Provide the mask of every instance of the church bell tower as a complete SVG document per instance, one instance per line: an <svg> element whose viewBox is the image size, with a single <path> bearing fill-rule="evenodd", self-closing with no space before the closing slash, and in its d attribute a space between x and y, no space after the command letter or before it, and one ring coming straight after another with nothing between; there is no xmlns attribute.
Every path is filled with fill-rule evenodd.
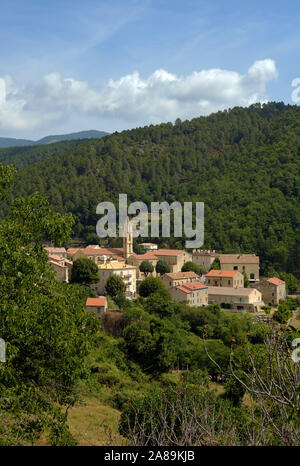
<svg viewBox="0 0 300 466"><path fill-rule="evenodd" d="M125 259L127 260L129 256L133 254L133 239L132 228L131 221L130 223L128 216L124 225L125 234L123 238L123 254Z"/></svg>

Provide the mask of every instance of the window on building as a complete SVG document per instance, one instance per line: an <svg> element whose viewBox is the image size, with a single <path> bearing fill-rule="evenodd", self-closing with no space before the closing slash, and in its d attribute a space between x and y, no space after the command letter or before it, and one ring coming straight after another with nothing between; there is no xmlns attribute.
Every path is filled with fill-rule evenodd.
<svg viewBox="0 0 300 466"><path fill-rule="evenodd" d="M234 270L238 270L238 266L234 266L233 269Z"/></svg>

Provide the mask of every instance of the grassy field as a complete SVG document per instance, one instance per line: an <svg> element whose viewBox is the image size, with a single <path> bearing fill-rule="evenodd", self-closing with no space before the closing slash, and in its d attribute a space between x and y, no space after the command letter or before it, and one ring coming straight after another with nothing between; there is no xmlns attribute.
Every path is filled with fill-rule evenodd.
<svg viewBox="0 0 300 466"><path fill-rule="evenodd" d="M126 445L126 440L118 434L118 424L121 412L109 406L103 404L96 398L91 396L86 398L75 406L69 411L68 422L71 434L78 441L79 445L88 446L96 445L97 446L112 445L119 446Z"/></svg>

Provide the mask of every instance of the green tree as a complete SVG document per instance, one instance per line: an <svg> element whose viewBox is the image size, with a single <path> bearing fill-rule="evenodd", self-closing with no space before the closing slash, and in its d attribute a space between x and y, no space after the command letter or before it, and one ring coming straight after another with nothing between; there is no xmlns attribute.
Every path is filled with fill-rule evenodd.
<svg viewBox="0 0 300 466"><path fill-rule="evenodd" d="M121 295L125 293L125 285L122 279L119 275L113 274L107 279L105 287L105 290L108 295L112 297L116 297Z"/></svg>
<svg viewBox="0 0 300 466"><path fill-rule="evenodd" d="M143 280L139 286L138 291L139 295L143 297L147 297L151 295L153 293L163 293L164 295L168 294L166 287L160 279L156 277L148 277L144 280Z"/></svg>
<svg viewBox="0 0 300 466"><path fill-rule="evenodd" d="M88 291L76 285L62 284L56 281L54 273L48 263L48 259L42 242L46 239L59 244L67 240L71 232L73 221L72 216L53 212L46 198L36 193L25 199L18 199L12 204L9 214L0 221L0 294L1 298L0 319L0 337L6 341L6 362L0 364L0 385L1 389L0 410L1 419L0 436L0 445L32 444L47 429L52 444L74 444L67 426L67 408L77 400L76 385L86 370L85 359L92 347L97 324L95 318L85 312L85 303ZM12 169L0 166L0 194L3 198L12 180Z"/></svg>
<svg viewBox="0 0 300 466"><path fill-rule="evenodd" d="M275 311L273 315L273 319L280 323L286 323L291 316L292 316L292 312L290 308L286 303L283 303L279 305L277 310Z"/></svg>
<svg viewBox="0 0 300 466"><path fill-rule="evenodd" d="M220 261L218 257L216 257L213 262L210 268L210 270L220 270L221 268Z"/></svg>
<svg viewBox="0 0 300 466"><path fill-rule="evenodd" d="M200 275L201 275L206 272L204 267L202 265L198 265L195 263L191 261L187 261L182 267L181 271L184 272L192 271L197 274Z"/></svg>
<svg viewBox="0 0 300 466"><path fill-rule="evenodd" d="M163 275L170 272L171 270L170 266L165 260L161 260L161 259L157 261L156 268L155 268L157 273L160 275Z"/></svg>
<svg viewBox="0 0 300 466"><path fill-rule="evenodd" d="M77 258L73 263L70 280L71 283L77 283L87 285L93 284L98 282L100 278L97 265L89 258Z"/></svg>
<svg viewBox="0 0 300 466"><path fill-rule="evenodd" d="M285 281L287 294L291 294L298 290L298 283L296 277L292 274L283 272L279 274L279 278L284 281Z"/></svg>
<svg viewBox="0 0 300 466"><path fill-rule="evenodd" d="M140 271L146 275L146 277L151 273L154 271L154 267L152 263L147 260L143 260L145 261L142 261L139 267Z"/></svg>
<svg viewBox="0 0 300 466"><path fill-rule="evenodd" d="M250 283L247 275L245 271L242 272L242 273L244 277L244 287L247 288L248 288Z"/></svg>

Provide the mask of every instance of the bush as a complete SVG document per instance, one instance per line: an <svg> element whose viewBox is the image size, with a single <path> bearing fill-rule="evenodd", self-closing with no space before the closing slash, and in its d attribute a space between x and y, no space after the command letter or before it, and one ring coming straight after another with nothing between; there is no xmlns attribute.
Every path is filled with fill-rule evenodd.
<svg viewBox="0 0 300 466"><path fill-rule="evenodd" d="M166 287L160 279L155 277L147 277L140 285L138 289L138 291L139 295L143 297L147 297L149 296L153 293L164 293L167 297L168 293Z"/></svg>
<svg viewBox="0 0 300 466"><path fill-rule="evenodd" d="M125 285L122 279L119 275L114 274L108 278L106 282L105 289L106 293L111 297L115 297L124 293L125 291Z"/></svg>

